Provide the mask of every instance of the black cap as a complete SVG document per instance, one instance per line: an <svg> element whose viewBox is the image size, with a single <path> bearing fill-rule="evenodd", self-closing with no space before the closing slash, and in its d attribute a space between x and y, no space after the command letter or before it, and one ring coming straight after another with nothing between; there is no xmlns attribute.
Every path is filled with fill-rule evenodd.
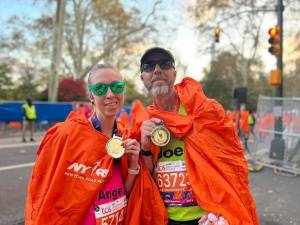
<svg viewBox="0 0 300 225"><path fill-rule="evenodd" d="M141 58L140 63L141 66L144 62L147 56L148 56L153 53L162 53L168 56L171 61L175 63L174 57L173 56L171 52L163 48L158 47L155 47L151 48L145 51L145 52Z"/></svg>

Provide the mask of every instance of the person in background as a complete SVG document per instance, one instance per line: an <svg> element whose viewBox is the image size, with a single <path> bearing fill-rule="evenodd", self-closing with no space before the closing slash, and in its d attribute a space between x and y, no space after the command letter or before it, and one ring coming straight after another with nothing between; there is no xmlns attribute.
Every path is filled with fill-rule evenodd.
<svg viewBox="0 0 300 225"><path fill-rule="evenodd" d="M137 140L125 137L121 138L123 127L116 120L116 115L123 107L124 103L125 83L117 69L109 65L100 64L93 67L88 76L89 98L94 108L94 113L87 119L84 114L79 112L71 112L65 122L57 124L48 131L43 139L37 152L37 159L30 179L26 204L25 225L53 224L94 225L104 225L111 224L120 225L124 224L127 202L129 196L136 177L140 172L139 159L140 145ZM125 151L123 157L121 151Z"/></svg>
<svg viewBox="0 0 300 225"><path fill-rule="evenodd" d="M245 150L249 152L248 145L248 141L250 129L250 126L248 122L249 114L249 113L247 109L245 104L243 104L241 105L240 118L239 123L240 133L240 137L244 145Z"/></svg>
<svg viewBox="0 0 300 225"><path fill-rule="evenodd" d="M30 134L30 141L34 142L34 123L36 119L36 110L34 105L33 104L31 99L29 97L27 100L26 98L26 103L22 105L23 122L22 135L22 141L24 142L28 141L26 139L26 131L29 130Z"/></svg>
<svg viewBox="0 0 300 225"><path fill-rule="evenodd" d="M250 130L249 134L250 132L253 136L255 140L255 135L254 128L256 120L255 115L255 113L251 110L249 110L248 121L248 123Z"/></svg>
<svg viewBox="0 0 300 225"><path fill-rule="evenodd" d="M221 105L216 101L205 96L200 83L186 76L181 82L174 86L176 77L175 62L173 55L169 51L159 47L154 47L146 51L141 58L140 62L141 78L153 102L148 108L149 118L144 121L141 126L141 156L150 173L152 172L158 188L152 188L153 192L159 191L162 200L156 200L157 204L163 200L165 207L160 207L153 205L153 211L158 213L166 210L168 215L168 221L156 219L156 224L181 225L213 224L248 225L259 225L254 201L249 189L248 178L248 168L241 145L236 133L233 122L229 119ZM170 140L161 147L154 144L152 140L168 140L168 136ZM145 195L143 202L151 201ZM170 136L165 132L165 128L170 132Z"/></svg>

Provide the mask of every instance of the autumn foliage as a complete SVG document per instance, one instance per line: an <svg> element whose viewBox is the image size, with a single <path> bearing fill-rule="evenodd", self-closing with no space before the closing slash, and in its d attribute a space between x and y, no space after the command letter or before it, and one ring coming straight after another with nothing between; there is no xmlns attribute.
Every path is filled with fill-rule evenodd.
<svg viewBox="0 0 300 225"><path fill-rule="evenodd" d="M61 101L72 101L85 100L87 97L86 83L82 80L77 80L71 77L66 77L62 79L61 79L59 83L58 92L58 100Z"/></svg>

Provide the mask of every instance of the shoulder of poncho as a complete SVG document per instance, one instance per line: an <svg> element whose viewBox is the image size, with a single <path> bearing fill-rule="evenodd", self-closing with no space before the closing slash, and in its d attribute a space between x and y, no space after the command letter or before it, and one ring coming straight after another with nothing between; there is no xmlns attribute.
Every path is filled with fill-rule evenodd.
<svg viewBox="0 0 300 225"><path fill-rule="evenodd" d="M71 137L77 132L74 132L80 130L78 131L82 132L85 130L92 129L85 124L81 124L71 120L67 120L64 122L58 123L48 130L44 137L44 139L49 138L49 140L53 138L57 139L58 138L62 138Z"/></svg>
<svg viewBox="0 0 300 225"><path fill-rule="evenodd" d="M192 78L188 77L187 77L182 80L182 82L176 85L176 89L177 89L179 95L185 89L189 90L189 92L191 92L198 98L196 102L192 97L190 100L198 103L201 102L201 104L200 104L193 108L196 110L194 112L198 114L199 113L210 112L214 112L218 114L220 116L225 116L225 112L222 106L217 100L213 99L207 97L204 92L200 83ZM192 105L194 104L190 104L188 105ZM198 100L201 99L201 101Z"/></svg>

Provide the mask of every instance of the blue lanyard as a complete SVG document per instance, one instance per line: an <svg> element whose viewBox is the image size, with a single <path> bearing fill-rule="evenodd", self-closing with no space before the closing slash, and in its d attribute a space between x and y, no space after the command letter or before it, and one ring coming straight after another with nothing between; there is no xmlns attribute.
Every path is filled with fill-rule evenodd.
<svg viewBox="0 0 300 225"><path fill-rule="evenodd" d="M100 132L102 131L101 127L101 123L100 122L96 115L96 113L94 113L91 117L91 121L93 126L96 130ZM113 137L113 135L120 136L118 132L116 120L115 119L114 124L112 135ZM119 157L118 159L114 159L113 162L114 164L120 162L120 161Z"/></svg>
<svg viewBox="0 0 300 225"><path fill-rule="evenodd" d="M91 118L91 121L93 126L96 130L100 132L102 131L101 126L101 124L99 120L96 115L96 113L94 113ZM120 136L119 135L119 134L116 121L114 121L114 125L112 135Z"/></svg>

